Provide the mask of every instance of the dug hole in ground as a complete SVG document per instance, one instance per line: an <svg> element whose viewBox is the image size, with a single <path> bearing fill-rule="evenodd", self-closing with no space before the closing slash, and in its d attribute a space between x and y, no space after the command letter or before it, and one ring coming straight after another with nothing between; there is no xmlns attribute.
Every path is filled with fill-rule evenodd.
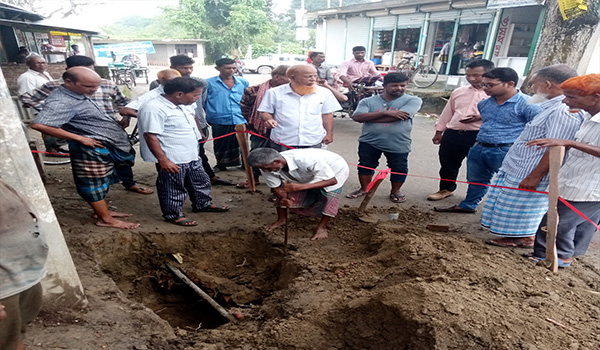
<svg viewBox="0 0 600 350"><path fill-rule="evenodd" d="M276 217L267 187L261 183L255 193L219 185L212 190L215 203L231 206L228 213L191 213L189 201L183 211L200 224L192 229L163 223L156 194L146 196L124 191L121 185L113 185L107 199L111 209L134 214L127 220L143 224L141 228L127 231L95 227L89 207L76 193L69 165L46 166L48 179L47 188L90 304L85 310L51 310L46 307L28 330L25 342L30 350L81 350L104 349L162 350L339 349L414 350L477 349L535 350L550 349L600 349L600 288L597 255L578 259L572 268L555 274L520 257L527 250L498 248L484 245L477 215L436 214L424 199L438 184L434 181L409 178L403 189L409 201L396 205L388 201L389 181L383 182L367 211L374 214L398 213L398 220L372 224L358 220L356 210L360 200L342 199L343 208L330 225L330 239L318 242L309 241L318 220L292 215L289 226L289 250L283 255L283 228L269 234L260 229ZM429 175L437 173L436 148L431 145L433 121L416 118L410 164L410 173ZM329 148L355 163L359 123L336 118L335 141ZM180 280L164 264L172 263L220 304L239 318L234 322L227 321ZM134 170L138 183L154 188L156 174L154 166L137 158ZM244 181L244 171L233 169L216 175L235 182ZM467 186L461 184L455 197L433 205L458 204ZM343 194L357 187L356 170L352 170ZM430 224L449 224L449 232L435 232L425 229ZM172 255L181 256L182 263L177 262Z"/></svg>

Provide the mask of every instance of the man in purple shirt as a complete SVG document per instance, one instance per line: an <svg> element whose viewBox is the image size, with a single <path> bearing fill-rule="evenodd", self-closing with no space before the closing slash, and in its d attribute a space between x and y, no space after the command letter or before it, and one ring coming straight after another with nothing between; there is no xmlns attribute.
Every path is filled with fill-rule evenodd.
<svg viewBox="0 0 600 350"><path fill-rule="evenodd" d="M368 86L372 86L376 81L381 79L381 75L379 71L377 71L373 62L365 59L366 48L362 46L357 46L352 48L354 58L343 62L338 71L340 81L341 79L351 91L353 84L359 84L363 83Z"/></svg>

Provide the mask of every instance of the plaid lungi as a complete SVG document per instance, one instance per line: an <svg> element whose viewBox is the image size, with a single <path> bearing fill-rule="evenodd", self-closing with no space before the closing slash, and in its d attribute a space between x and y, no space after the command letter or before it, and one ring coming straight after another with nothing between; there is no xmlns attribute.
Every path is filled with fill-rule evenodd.
<svg viewBox="0 0 600 350"><path fill-rule="evenodd" d="M77 191L82 198L88 202L96 202L104 199L109 189L110 184L119 183L119 178L113 170L115 165L126 165L133 166L134 162L134 155L111 147L103 148L98 147L94 148L86 146L78 142L73 141L69 141L69 147L72 171Z"/></svg>
<svg viewBox="0 0 600 350"><path fill-rule="evenodd" d="M327 192L323 189L313 189L301 191L288 192L288 199L291 199L292 203L290 206L291 211L300 215L309 216L321 216L323 215L333 217L337 216L339 205L339 198L341 194L342 188ZM275 206L280 207L279 201L277 201Z"/></svg>
<svg viewBox="0 0 600 350"><path fill-rule="evenodd" d="M217 161L217 166L222 168L226 167L241 166L240 148L235 134L226 137L213 140L213 146L214 154ZM211 125L214 138L234 132L235 132L235 125Z"/></svg>
<svg viewBox="0 0 600 350"><path fill-rule="evenodd" d="M539 224L542 218L547 211L548 207L548 199L547 194L544 194L492 187L489 192L481 216L481 222L482 226L489 228L491 233L506 237L527 237L535 235ZM498 173L493 185L513 187L518 188L522 179L510 175L501 170ZM542 179L538 185L537 191L546 191L549 183L547 179Z"/></svg>

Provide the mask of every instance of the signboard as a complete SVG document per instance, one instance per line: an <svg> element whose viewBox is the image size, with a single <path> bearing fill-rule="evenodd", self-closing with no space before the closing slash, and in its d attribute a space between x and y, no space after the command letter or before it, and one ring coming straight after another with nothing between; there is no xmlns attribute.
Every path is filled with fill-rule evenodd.
<svg viewBox="0 0 600 350"><path fill-rule="evenodd" d="M48 40L48 33L34 32L34 38L37 39L44 40Z"/></svg>
<svg viewBox="0 0 600 350"><path fill-rule="evenodd" d="M489 9L491 9L517 7L529 6L544 5L545 0L488 0L487 7Z"/></svg>
<svg viewBox="0 0 600 350"><path fill-rule="evenodd" d="M57 47L65 47L65 44L64 37L62 36L51 35L50 38L50 45Z"/></svg>
<svg viewBox="0 0 600 350"><path fill-rule="evenodd" d="M558 0L558 4L563 18L563 20L569 20L574 18L586 12L587 12L587 0Z"/></svg>
<svg viewBox="0 0 600 350"><path fill-rule="evenodd" d="M296 30L296 40L300 41L304 41L309 39L309 31L307 27L297 27Z"/></svg>
<svg viewBox="0 0 600 350"><path fill-rule="evenodd" d="M511 22L510 17L506 16L507 17L502 18L499 25L498 33L496 37L496 41L493 50L493 57L497 58L497 57L506 55L508 43L509 38L507 38Z"/></svg>
<svg viewBox="0 0 600 350"><path fill-rule="evenodd" d="M76 33L59 31L50 31L50 35L53 36L68 36L77 37L81 37L81 35L80 33Z"/></svg>
<svg viewBox="0 0 600 350"><path fill-rule="evenodd" d="M137 54L152 54L156 52L151 41L145 41L143 42L132 42L120 43L108 44L94 45L94 49L97 57L104 57L111 58L113 53L116 55Z"/></svg>

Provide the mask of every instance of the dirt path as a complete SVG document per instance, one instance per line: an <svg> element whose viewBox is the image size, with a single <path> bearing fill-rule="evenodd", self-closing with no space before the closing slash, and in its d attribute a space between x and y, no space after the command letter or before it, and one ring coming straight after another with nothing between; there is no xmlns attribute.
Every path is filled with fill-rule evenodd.
<svg viewBox="0 0 600 350"><path fill-rule="evenodd" d="M398 212L398 221L370 225L356 219L355 208L359 202L344 199L342 211L331 226L330 239L322 242L309 241L317 220L293 216L290 225L290 249L287 258L282 253L283 230L266 234L261 228L275 218L265 185L253 193L229 187L214 188L215 203L231 205L231 212L191 214L188 203L184 211L201 224L192 230L162 222L156 195L145 196L124 191L120 185L113 185L108 200L112 209L134 213L132 220L143 224L140 229L124 231L95 227L88 207L75 193L68 165L49 167L47 188L90 302L85 310L44 311L28 330L27 342L30 350L161 349L266 349L508 349L600 349L600 293L598 261L593 257L580 258L572 268L554 275L520 257L523 250L505 250L484 245L485 232L478 227L478 215L444 216L433 213L424 198L436 184L430 180L409 179L405 190L410 200L400 206L388 202L385 184L374 199L372 212ZM164 261L171 261L225 307L229 307L244 318L229 325L166 269ZM431 175L437 171L435 149L427 148L430 120L417 120L410 169ZM336 140L330 149L338 152L354 162L358 126L346 120L336 120ZM155 171L152 165L138 160L134 171L139 182L153 187ZM435 233L424 229L429 223L450 224L450 233ZM241 182L245 174L238 169L218 174L227 179ZM357 182L352 175L343 193L348 193ZM178 265L170 254L180 253L184 262Z"/></svg>

